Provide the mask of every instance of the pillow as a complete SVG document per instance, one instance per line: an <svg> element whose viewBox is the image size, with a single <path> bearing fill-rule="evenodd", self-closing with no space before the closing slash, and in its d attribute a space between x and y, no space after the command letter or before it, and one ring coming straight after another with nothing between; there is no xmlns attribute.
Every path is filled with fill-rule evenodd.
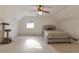
<svg viewBox="0 0 79 59"><path fill-rule="evenodd" d="M55 30L52 28L47 28L44 30Z"/></svg>
<svg viewBox="0 0 79 59"><path fill-rule="evenodd" d="M56 26L50 25L44 25L43 28L43 30L56 30Z"/></svg>

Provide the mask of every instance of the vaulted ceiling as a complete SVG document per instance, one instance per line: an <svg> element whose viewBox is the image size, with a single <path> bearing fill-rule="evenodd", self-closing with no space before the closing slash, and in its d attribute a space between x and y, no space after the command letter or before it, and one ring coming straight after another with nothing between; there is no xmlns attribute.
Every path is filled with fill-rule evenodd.
<svg viewBox="0 0 79 59"><path fill-rule="evenodd" d="M37 13L38 12L32 11L31 10L37 9L38 6L36 5L4 5L2 6L1 4L0 9L0 16L3 17L9 17L20 18L24 16L38 16ZM41 16L54 16L58 13L67 8L69 6L60 5L62 6L58 5L46 5L44 6L46 10L50 11L50 14L44 14Z"/></svg>
<svg viewBox="0 0 79 59"><path fill-rule="evenodd" d="M72 5L62 11L55 15L55 19L60 20L70 20L77 19L78 18L79 20L79 5Z"/></svg>
<svg viewBox="0 0 79 59"><path fill-rule="evenodd" d="M14 18L19 19L25 16L38 16L37 13L38 12L32 11L30 11L35 9L39 6L35 5L0 5L0 17L10 17ZM51 16L55 18L57 20L68 19L75 18L79 17L79 6L76 5L76 6L71 5L73 6L69 5L44 5L45 9L51 12L49 13L51 14L44 14L41 16Z"/></svg>

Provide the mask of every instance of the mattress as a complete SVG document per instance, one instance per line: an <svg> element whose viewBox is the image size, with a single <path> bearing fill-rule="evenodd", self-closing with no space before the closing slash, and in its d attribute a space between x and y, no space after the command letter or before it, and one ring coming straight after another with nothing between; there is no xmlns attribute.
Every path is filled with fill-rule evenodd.
<svg viewBox="0 0 79 59"><path fill-rule="evenodd" d="M48 38L68 38L68 35L65 33L61 31L55 30L44 30L44 35Z"/></svg>

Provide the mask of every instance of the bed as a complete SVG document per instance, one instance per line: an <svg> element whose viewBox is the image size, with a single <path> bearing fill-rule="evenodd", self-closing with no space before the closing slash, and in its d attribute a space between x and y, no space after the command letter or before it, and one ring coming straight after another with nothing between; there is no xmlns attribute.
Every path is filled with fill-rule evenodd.
<svg viewBox="0 0 79 59"><path fill-rule="evenodd" d="M56 30L56 26L50 25L46 25L42 27L44 28L43 29L42 34L45 39L46 39L47 43L71 43L71 39L70 39L68 34L62 31L58 30Z"/></svg>

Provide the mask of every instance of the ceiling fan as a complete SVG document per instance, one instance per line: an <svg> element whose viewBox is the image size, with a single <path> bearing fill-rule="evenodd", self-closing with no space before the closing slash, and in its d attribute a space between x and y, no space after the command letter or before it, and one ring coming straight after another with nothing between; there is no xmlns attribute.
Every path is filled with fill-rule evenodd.
<svg viewBox="0 0 79 59"><path fill-rule="evenodd" d="M38 11L38 15L42 15L42 13L47 13L47 14L51 13L43 8L46 8L42 5L39 5L36 10L31 10L34 11Z"/></svg>

